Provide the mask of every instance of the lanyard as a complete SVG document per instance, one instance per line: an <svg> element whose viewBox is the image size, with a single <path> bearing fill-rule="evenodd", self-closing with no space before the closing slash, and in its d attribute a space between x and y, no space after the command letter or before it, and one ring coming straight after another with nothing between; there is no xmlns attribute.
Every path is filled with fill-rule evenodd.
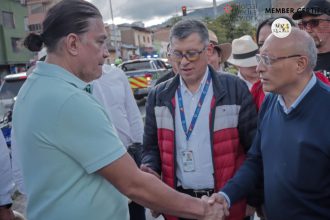
<svg viewBox="0 0 330 220"><path fill-rule="evenodd" d="M183 102L181 91L181 86L180 84L177 90L178 100L182 126L184 131L186 135L186 140L188 141L190 137L195 125L199 114L206 95L211 81L211 74L209 73L201 95L197 105L192 119L188 130L187 131L187 127L185 115L184 111Z"/></svg>

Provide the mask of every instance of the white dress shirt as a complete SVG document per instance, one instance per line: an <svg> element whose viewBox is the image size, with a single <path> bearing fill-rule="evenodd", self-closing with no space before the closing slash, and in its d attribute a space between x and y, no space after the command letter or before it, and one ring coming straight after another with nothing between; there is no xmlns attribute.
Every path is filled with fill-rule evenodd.
<svg viewBox="0 0 330 220"><path fill-rule="evenodd" d="M209 117L211 102L213 94L212 81L211 81L205 98L194 128L188 142L186 139L186 135L182 126L177 93L176 94L175 123L175 129L176 159L177 164L176 171L176 175L178 179L178 185L180 185L186 189L197 189L214 188L214 178L213 176L214 170L212 162L212 155L210 137ZM190 92L181 77L180 80L181 90L187 126L187 128L189 127L197 105L204 87L209 70L208 67L198 89L194 94ZM181 151L188 149L193 151L193 153L195 164L195 171L189 172L184 171L183 161Z"/></svg>
<svg viewBox="0 0 330 220"><path fill-rule="evenodd" d="M12 174L11 163L10 161L9 150L6 143L5 139L1 131L0 138L0 206L12 203L11 194L13 190L14 186Z"/></svg>
<svg viewBox="0 0 330 220"><path fill-rule="evenodd" d="M135 100L129 83L126 75L121 69L104 64L102 70L103 72L101 77L93 82L93 94L96 99L104 106L112 121L114 126L117 131L119 137L125 146L127 147L133 143L142 143L143 133L143 124L142 117Z"/></svg>
<svg viewBox="0 0 330 220"><path fill-rule="evenodd" d="M16 141L14 129L12 127L11 134L11 146L12 164L12 171L13 179L17 188L19 192L25 195L26 195L26 192L23 179L22 169L20 152L18 149L17 143Z"/></svg>

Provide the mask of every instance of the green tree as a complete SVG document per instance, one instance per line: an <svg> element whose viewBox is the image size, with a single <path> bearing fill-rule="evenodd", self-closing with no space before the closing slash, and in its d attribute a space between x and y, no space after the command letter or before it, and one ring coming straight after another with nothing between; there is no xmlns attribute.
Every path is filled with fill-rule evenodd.
<svg viewBox="0 0 330 220"><path fill-rule="evenodd" d="M233 39L238 38L242 36L247 34L252 36L253 38L255 34L255 27L249 22L245 20L241 17L243 10L239 5L235 4L231 4L231 10L213 20L206 20L206 24L210 30L214 31L217 36L220 43L227 42L232 42Z"/></svg>

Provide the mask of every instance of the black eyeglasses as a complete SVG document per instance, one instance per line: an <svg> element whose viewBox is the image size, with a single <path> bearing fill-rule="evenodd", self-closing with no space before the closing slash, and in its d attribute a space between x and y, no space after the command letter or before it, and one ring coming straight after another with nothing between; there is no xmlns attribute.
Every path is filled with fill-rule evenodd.
<svg viewBox="0 0 330 220"><path fill-rule="evenodd" d="M269 57L268 55L264 55L256 54L256 58L258 63L262 62L265 65L270 66L276 62L280 60L296 57L300 57L302 55L293 55L282 57Z"/></svg>
<svg viewBox="0 0 330 220"><path fill-rule="evenodd" d="M185 53L184 53L177 51L172 51L169 55L173 61L179 62L180 61L185 57L188 61L193 62L199 59L200 58L200 54L208 47L206 45L202 50L198 51L188 51Z"/></svg>
<svg viewBox="0 0 330 220"><path fill-rule="evenodd" d="M330 19L309 19L311 20L303 21L299 22L298 25L300 29L306 29L307 27L311 28L315 28L319 26L320 21L328 21L329 23Z"/></svg>

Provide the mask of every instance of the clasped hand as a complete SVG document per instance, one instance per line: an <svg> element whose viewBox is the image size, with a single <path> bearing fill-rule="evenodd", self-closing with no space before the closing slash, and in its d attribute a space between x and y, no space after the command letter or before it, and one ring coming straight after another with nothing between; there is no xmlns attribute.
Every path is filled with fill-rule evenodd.
<svg viewBox="0 0 330 220"><path fill-rule="evenodd" d="M205 216L200 220L221 220L225 218L225 217L229 215L228 205L224 197L217 193L213 193L211 197L203 196L202 199L206 204L206 209Z"/></svg>

